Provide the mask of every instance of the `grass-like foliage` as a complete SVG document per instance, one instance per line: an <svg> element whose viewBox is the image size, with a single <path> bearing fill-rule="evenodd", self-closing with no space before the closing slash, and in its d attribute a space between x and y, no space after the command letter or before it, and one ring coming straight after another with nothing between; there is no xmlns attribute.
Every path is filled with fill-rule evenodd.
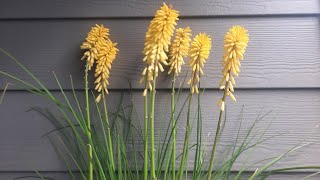
<svg viewBox="0 0 320 180"><path fill-rule="evenodd" d="M69 172L71 179L95 179L99 180L112 179L141 179L145 177L149 179L153 176L150 171L150 165L144 169L142 162L151 162L151 149L145 156L144 145L145 140L144 130L139 123L144 121L140 117L132 97L134 92L130 90L122 93L117 101L113 110L107 110L106 102L98 103L95 99L94 93L90 93L88 98L84 91L75 91L71 76L70 81L73 91L65 92L59 81L58 76L52 73L61 92L53 94L39 79L14 57L1 48L1 52L5 54L35 82L27 82L7 72L0 70L0 75L14 80L18 86L36 95L42 96L55 105L56 109L50 109L41 106L31 108L30 111L35 111L53 124L55 129L43 135L44 138L48 138L64 163ZM241 112L237 134L233 143L224 150L225 154L219 154L219 159L216 163L212 172L208 172L209 161L207 160L212 151L207 145L211 138L206 140L202 135L201 97L205 91L200 92L197 96L190 95L182 99L182 93L186 77L181 84L181 87L172 89L173 98L169 120L162 119L161 129L166 129L158 133L158 138L155 143L155 179L173 179L177 178L200 179L207 178L210 173L210 179L265 179L274 173L291 171L295 170L320 169L320 166L306 166L275 169L272 166L299 149L309 145L310 143L297 145L283 154L273 155L252 164L244 164L236 173L233 168L238 159L244 155L250 155L250 151L272 138L265 135L270 127L271 122L265 126L263 130L255 131L257 126L269 113L259 115L250 127L244 129L242 125L243 121ZM184 144L185 148L181 152L176 150L176 131L186 131L186 136ZM227 111L221 114L221 128L216 136L218 141L227 123ZM177 128L185 109L188 114L187 118L189 128ZM188 143L190 134L195 129L196 131L196 140L195 144ZM192 99L197 99L196 114L191 115ZM44 176L37 172L39 179L53 179ZM190 164L187 159L194 156L194 164ZM253 167L258 167L254 172L248 173ZM89 124L87 115L89 115L91 120ZM195 154L188 154L192 149ZM88 107L90 108L90 114L87 114ZM147 168L147 175L143 172ZM192 123L196 127L192 129ZM315 173L307 177L319 174ZM103 98L104 102L108 98Z"/></svg>

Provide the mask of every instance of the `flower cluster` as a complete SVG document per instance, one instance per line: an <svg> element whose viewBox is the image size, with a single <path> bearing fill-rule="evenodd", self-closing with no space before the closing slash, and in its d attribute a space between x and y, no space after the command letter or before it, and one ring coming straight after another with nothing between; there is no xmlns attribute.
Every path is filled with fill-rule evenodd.
<svg viewBox="0 0 320 180"><path fill-rule="evenodd" d="M197 84L198 83L200 79L200 75L203 75L203 71L202 68L204 65L210 54L211 47L212 45L210 36L204 33L200 33L194 37L193 41L190 46L190 52L189 50L190 58L189 65L191 66L192 70L192 76L188 83L191 87L190 91L191 91L192 95L194 92L199 93L198 87Z"/></svg>
<svg viewBox="0 0 320 180"><path fill-rule="evenodd" d="M106 93L108 94L107 86L109 85L108 78L109 78L111 66L113 62L116 57L118 50L115 46L118 44L113 42L109 40L107 40L99 42L99 50L96 68L95 71L95 79L96 77L95 83L96 85L94 89L100 93L96 100L99 102L101 97L101 92L102 90Z"/></svg>
<svg viewBox="0 0 320 180"><path fill-rule="evenodd" d="M191 38L189 37L193 34L191 34L191 29L188 27L184 29L182 28L177 29L175 35L173 42L170 47L169 54L169 63L170 67L168 73L169 75L172 71L176 75L178 75L181 71L181 67L184 63L183 58L187 57L188 55Z"/></svg>
<svg viewBox="0 0 320 180"><path fill-rule="evenodd" d="M244 27L240 26L234 26L226 33L224 41L225 42L224 49L223 63L223 67L222 74L223 72L223 77L220 82L219 87L220 85L220 89L225 89L225 96L221 99L219 100L218 105L222 111L224 111L225 97L229 95L232 100L236 101L236 99L233 94L234 90L235 82L233 75L238 76L238 75L240 71L239 67L241 66L240 60L242 60L249 40L249 36L246 29Z"/></svg>
<svg viewBox="0 0 320 180"><path fill-rule="evenodd" d="M144 80L148 81L148 86L151 91L152 89L151 81L158 76L158 71L163 72L163 68L162 64L164 65L168 65L167 61L168 57L167 58L166 52L168 52L170 43L171 43L171 38L174 32L175 26L178 19L178 11L174 10L172 7L168 7L164 2L160 10L157 11L154 18L151 22L146 33L143 54L144 52L144 57L143 61L146 62L147 66L143 71L143 76L140 82ZM145 88L144 95L147 93Z"/></svg>
<svg viewBox="0 0 320 180"><path fill-rule="evenodd" d="M104 39L108 39L109 33L109 29L104 27L105 26L101 25L100 26L96 24L96 26L91 28L90 32L89 32L85 42L81 45L81 49L83 49L87 50L84 54L81 60L84 60L86 57L87 63L87 70L91 70L91 69L94 64L94 63L97 58L98 50L96 45L99 41Z"/></svg>
<svg viewBox="0 0 320 180"><path fill-rule="evenodd" d="M87 58L87 70L91 70L92 66L96 63L95 76L96 80L95 81L95 85L96 83L95 89L99 94L96 99L98 103L101 99L102 93L108 93L107 87L109 84L108 80L110 73L111 66L116 57L118 50L116 47L117 43L113 43L109 38L109 30L101 25L97 25L92 28L88 35L85 42L84 41L80 49L85 49L87 50L82 58L83 59Z"/></svg>

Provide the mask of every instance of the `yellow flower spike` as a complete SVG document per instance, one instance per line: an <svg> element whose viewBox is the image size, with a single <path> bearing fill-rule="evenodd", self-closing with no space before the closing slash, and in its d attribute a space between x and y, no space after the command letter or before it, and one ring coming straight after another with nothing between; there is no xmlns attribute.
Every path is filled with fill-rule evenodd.
<svg viewBox="0 0 320 180"><path fill-rule="evenodd" d="M86 51L81 59L82 60L84 60L86 57L87 65L87 70L91 70L92 66L93 66L95 61L97 58L98 51L96 47L97 42L101 39L108 39L109 33L109 29L104 27L103 25L97 25L97 24L93 27L92 27L86 38L86 39L85 43L84 41L80 48L82 49L86 49L88 51Z"/></svg>
<svg viewBox="0 0 320 180"><path fill-rule="evenodd" d="M241 65L240 60L242 60L249 40L249 36L246 29L241 26L233 26L226 34L224 40L225 43L224 48L223 63L223 68L222 72L223 76L219 84L221 90L224 89L223 97L218 101L218 105L220 108L220 113L216 131L216 134L211 153L210 161L207 176L207 180L211 179L215 157L215 154L218 142L223 113L222 113L225 109L225 100L228 95L233 101L237 101L233 94L234 90L235 82L233 75L238 76L240 71L240 67Z"/></svg>
<svg viewBox="0 0 320 180"><path fill-rule="evenodd" d="M172 71L177 76L181 71L181 67L184 63L183 58L187 57L188 55L191 38L189 37L193 34L191 34L191 29L188 27L184 29L180 28L176 30L176 32L172 45L170 46L169 57L169 63L168 63L170 66L168 73L169 75Z"/></svg>
<svg viewBox="0 0 320 180"><path fill-rule="evenodd" d="M110 75L110 71L112 64L116 57L118 51L119 51L116 47L117 43L113 43L111 40L107 39L102 39L98 41L97 46L98 51L97 58L97 63L95 71L95 78L96 78L95 82L96 86L95 85L95 90L100 93L98 97L96 99L97 102L99 102L101 98L101 93L104 93L108 94L108 90L107 88L109 84L108 80Z"/></svg>
<svg viewBox="0 0 320 180"><path fill-rule="evenodd" d="M86 41L82 44L80 48L87 50L81 60L87 58L87 65L86 70L90 70L96 62L95 77L96 79L94 83L96 84L95 89L99 94L96 99L96 102L100 102L102 93L109 93L107 88L109 84L108 80L110 73L111 66L113 62L116 57L116 55L119 50L115 47L118 43L113 43L109 38L109 29L104 27L103 25L96 25L92 27L86 38Z"/></svg>
<svg viewBox="0 0 320 180"><path fill-rule="evenodd" d="M192 70L192 76L188 83L191 87L190 91L191 91L192 95L194 92L199 93L199 91L197 85L200 79L199 74L200 72L200 75L203 75L202 67L203 67L210 54L211 47L212 45L210 36L209 36L204 33L200 33L194 37L193 41L190 46L189 55L190 53L190 58L189 65L191 66Z"/></svg>
<svg viewBox="0 0 320 180"><path fill-rule="evenodd" d="M145 80L145 76L147 76L147 82L151 84L154 78L158 77L158 73L159 69L162 73L163 69L162 65L168 65L167 61L168 57L167 58L166 52L168 52L170 43L171 43L171 38L174 32L175 26L178 19L179 12L173 9L172 6L168 7L164 2L163 5L156 13L154 18L151 22L146 33L143 53L144 57L143 61L146 62L147 66L142 75L143 75L141 82Z"/></svg>
<svg viewBox="0 0 320 180"><path fill-rule="evenodd" d="M244 54L247 47L247 45L249 41L249 36L246 29L244 27L240 26L234 26L226 33L224 41L225 43L224 47L223 66L223 77L220 82L219 87L220 85L220 89L225 89L225 96L219 101L218 105L219 105L221 110L224 111L224 105L225 97L228 96L234 101L236 101L236 99L233 94L232 92L234 92L235 81L233 76L238 76L240 71L240 67L241 65L240 60L244 59Z"/></svg>

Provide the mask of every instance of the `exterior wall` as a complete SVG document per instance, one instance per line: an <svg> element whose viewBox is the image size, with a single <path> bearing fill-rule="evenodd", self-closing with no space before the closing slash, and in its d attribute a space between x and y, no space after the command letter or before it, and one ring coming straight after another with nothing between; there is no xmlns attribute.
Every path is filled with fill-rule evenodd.
<svg viewBox="0 0 320 180"><path fill-rule="evenodd" d="M252 153L248 161L252 163L271 155L280 155L301 142L310 142L319 141L320 135L320 25L320 2L316 0L284 0L280 1L254 0L235 1L225 0L210 1L206 0L176 0L170 1L181 14L178 27L190 26L194 33L206 32L213 37L213 50L204 70L205 74L200 85L206 89L202 102L204 135L213 140L218 114L216 103L221 94L218 89L218 82L221 77L221 64L223 37L226 31L233 25L240 24L249 29L250 41L237 82L237 103L228 102L228 125L221 139L221 147L227 147L235 136L240 113L243 106L245 126L251 124L261 112L273 111L264 119L266 126L272 119L272 123L267 135L276 137L260 146ZM117 102L122 92L128 93L128 78L132 83L134 100L138 105L137 110L142 112L141 86L138 82L143 66L141 62L145 30L154 12L162 3L157 1L143 2L136 0L127 1L79 0L71 2L55 0L51 1L31 0L27 1L5 0L0 7L0 47L8 51L20 60L45 83L46 87L58 94L58 87L51 73L53 70L58 75L66 92L71 93L69 77L71 73L77 91L83 91L83 83L80 45L90 28L97 23L109 27L113 41L118 42L119 54L112 69L110 101ZM32 106L53 106L44 99L30 94L17 86L9 86L0 108L0 179L12 179L16 177L32 175L33 170L46 172L57 179L67 179L66 169L48 140L41 136L54 128L48 121L34 112L25 112ZM280 162L277 166L295 166L320 164L320 144L314 144ZM169 77L162 75L159 79L157 95L158 115L167 107L163 106L169 102L168 89L171 85ZM0 69L20 76L25 80L30 80L4 54L0 54ZM307 175L301 172L297 173L276 175L274 179L293 179ZM0 87L2 91L7 83L12 81L0 77ZM178 136L178 144L182 149L183 131ZM234 170L238 170L246 158L237 163ZM188 90L182 92L183 97L187 96ZM209 140L208 144L209 148L213 142ZM187 72L186 65L182 74ZM183 76L177 80L182 82Z"/></svg>

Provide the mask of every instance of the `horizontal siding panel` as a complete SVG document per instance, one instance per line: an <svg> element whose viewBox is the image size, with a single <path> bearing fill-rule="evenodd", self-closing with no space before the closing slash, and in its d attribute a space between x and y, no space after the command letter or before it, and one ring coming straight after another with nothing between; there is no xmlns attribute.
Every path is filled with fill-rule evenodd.
<svg viewBox="0 0 320 180"><path fill-rule="evenodd" d="M23 179L24 180L38 180L40 179L38 174L35 172L29 171L31 172L22 172L16 171L18 172L0 172L0 179L7 180ZM49 178L57 180L69 180L71 179L70 175L66 172L38 172L44 177ZM81 178L80 174L79 176L75 176L80 180Z"/></svg>
<svg viewBox="0 0 320 180"><path fill-rule="evenodd" d="M6 0L1 3L0 10L0 19L12 19L17 18L21 19L32 18L98 18L125 17L148 17L153 16L156 10L161 6L162 2L149 0L147 1L129 0L131 1L117 0L83 0L71 1L55 0L51 1L35 0L22 1L16 0ZM214 0L200 0L196 1L190 0L170 0L166 3L171 3L181 12L181 16L219 16L242 15L255 15L294 14L320 14L319 0L283 0L279 1L275 0L224 0L212 1Z"/></svg>
<svg viewBox="0 0 320 180"><path fill-rule="evenodd" d="M266 133L265 137L275 136L270 140L261 145L254 150L247 153L236 164L234 170L239 170L244 162L250 164L264 158L281 154L301 143L314 142L319 141L320 135L319 123L320 111L320 99L318 90L239 90L234 93L237 98L237 103L233 103L228 100L228 115L227 121L218 151L221 155L226 148L233 143L236 137L242 106L244 106L243 121L242 126L243 130L240 134L240 139L244 138L246 129L253 123L260 113L263 114L272 110L272 112L261 121L253 133L261 133L266 126L272 121L270 128ZM0 171L31 171L35 170L44 171L58 171L65 170L63 163L59 159L47 138L43 138L42 135L55 128L45 119L34 112L25 112L32 106L48 107L54 111L54 107L43 98L24 92L12 92L7 92L2 104L0 106L1 121L0 132L1 143L0 150L1 157L0 166ZM202 97L203 137L208 139L208 150L210 150L213 143L214 133L218 117L218 108L215 104L222 95L221 92L214 90L208 90ZM320 160L318 155L320 144L313 144L296 152L279 163L276 167L291 166L296 166L318 164ZM167 105L170 101L170 91L157 90L156 118L155 125L157 135L160 131L164 132L166 124L170 118L169 107ZM133 91L132 98L138 113L135 118L135 123L142 124L142 120L137 117L142 117L143 109L143 99L140 91ZM179 131L177 138L178 151L181 151L183 144L186 112L182 111L181 120L178 125ZM108 97L109 108L112 114L119 102L121 92L117 91L111 91ZM188 96L188 91L184 91L181 95L181 101L178 103L180 108L183 101ZM193 144L196 140L195 128L193 130L190 144ZM129 103L130 97L125 92L124 101L124 106ZM142 150L142 143L137 142L138 148ZM189 159L190 166L193 163L193 155ZM193 106L192 117L194 117L196 109ZM262 164L251 168L252 172ZM53 95L59 95L56 91ZM79 101L83 102L83 98Z"/></svg>
<svg viewBox="0 0 320 180"><path fill-rule="evenodd" d="M225 18L183 18L179 22L179 27L191 26L193 33L206 32L213 37L213 48L210 58L205 66L201 86L207 88L216 88L221 77L221 62L224 33L233 25L240 24L249 29L250 41L241 70L240 77L236 79L239 88L320 88L320 50L319 17L310 17L285 17ZM83 65L80 61L82 51L78 48L92 25L98 23L103 24L111 29L111 39L118 43L120 51L111 71L110 89L129 89L128 80L132 81L132 87L138 89L144 87L138 83L144 65L142 61L142 54L145 32L150 19L114 19L104 20L81 19L77 20L0 20L0 47L10 52L20 60L38 77L43 81L49 89L58 89L51 72L55 71L61 78L61 83L65 89L70 89L69 74L73 76L76 89L83 89ZM4 54L0 52L0 69L21 77L25 80L31 81L21 70L8 61ZM162 74L157 83L158 88L170 88L170 77ZM0 76L0 85L2 89L8 81ZM182 80L188 68L185 64L180 80ZM20 87L10 87L14 90Z"/></svg>

